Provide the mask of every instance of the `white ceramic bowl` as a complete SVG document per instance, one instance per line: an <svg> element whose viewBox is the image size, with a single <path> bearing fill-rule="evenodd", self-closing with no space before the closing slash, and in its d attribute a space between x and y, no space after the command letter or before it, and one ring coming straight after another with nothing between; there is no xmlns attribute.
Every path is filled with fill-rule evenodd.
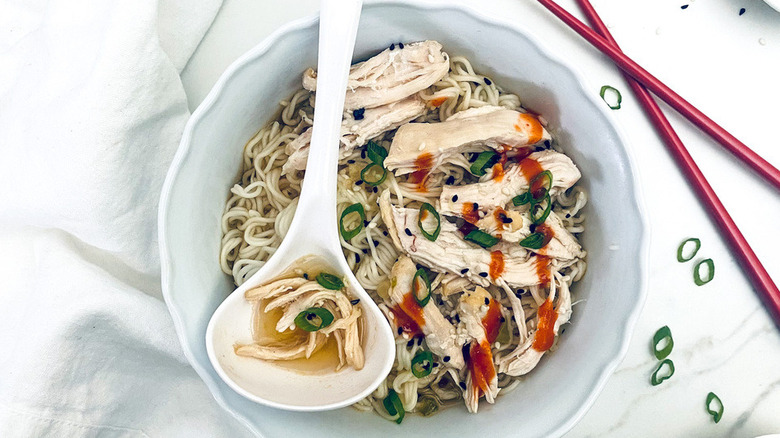
<svg viewBox="0 0 780 438"><path fill-rule="evenodd" d="M544 357L540 366L524 379L516 390L500 398L495 406L481 402L479 415L469 415L463 407L447 409L431 418L408 416L402 426L350 408L318 413L285 412L259 405L235 393L218 376L207 358L204 334L211 314L233 288L231 278L221 272L218 262L221 214L230 187L238 178L243 146L279 109L278 102L290 96L300 85L301 72L317 63L317 18L298 21L283 27L242 57L227 70L188 123L162 193L159 217L163 291L187 357L220 404L257 433L266 436L435 436L558 436L568 431L589 408L626 351L631 333L645 297L646 227L631 162L604 103L586 91L570 67L546 51L521 26L497 23L469 10L448 6L417 6L408 1L365 5L354 56L362 60L396 41L439 40L449 54L467 56L479 70L507 89L519 94L524 105L545 116L560 144L582 170L582 185L591 193L587 211L587 231L581 240L588 253L588 274L574 287L574 300L585 300L574 307L574 313L556 352Z"/></svg>

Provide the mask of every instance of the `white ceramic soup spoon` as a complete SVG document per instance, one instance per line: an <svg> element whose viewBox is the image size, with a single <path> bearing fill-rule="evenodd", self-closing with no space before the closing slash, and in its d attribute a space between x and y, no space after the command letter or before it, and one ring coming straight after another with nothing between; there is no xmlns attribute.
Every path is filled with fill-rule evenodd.
<svg viewBox="0 0 780 438"><path fill-rule="evenodd" d="M318 61L318 76L314 124L307 167L296 211L288 232L279 248L261 269L232 293L213 314L206 331L207 350L211 363L224 381L237 392L254 401L276 408L300 411L317 411L334 409L355 403L370 394L388 374L395 358L395 346L392 331L380 310L357 281L346 263L339 241L336 216L337 174L340 128L348 76L361 8L361 0L323 0L321 4ZM234 344L248 344L252 342L252 304L246 300L244 294L247 290L266 283L290 267L296 260L309 255L316 257L327 266L329 272L346 279L346 284L354 298L359 298L364 322L362 341L366 363L360 371L347 365L339 371L302 372L285 367L283 363L238 356L234 352Z"/></svg>

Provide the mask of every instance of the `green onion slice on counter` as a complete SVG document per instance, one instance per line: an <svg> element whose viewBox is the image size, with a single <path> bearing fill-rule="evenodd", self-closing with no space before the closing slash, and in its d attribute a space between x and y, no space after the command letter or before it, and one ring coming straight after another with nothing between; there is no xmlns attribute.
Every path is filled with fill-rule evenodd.
<svg viewBox="0 0 780 438"><path fill-rule="evenodd" d="M553 181L553 177L551 171L545 170L536 175L529 183L529 192L532 192L533 201L540 201L548 194L552 187Z"/></svg>
<svg viewBox="0 0 780 438"><path fill-rule="evenodd" d="M471 173L476 176L483 176L488 168L492 167L498 161L500 157L496 152L491 150L480 153L476 159L472 164L470 168Z"/></svg>
<svg viewBox="0 0 780 438"><path fill-rule="evenodd" d="M429 375L433 368L433 360L432 353L428 351L420 351L416 353L411 362L411 368L412 374L416 377L421 378Z"/></svg>
<svg viewBox="0 0 780 438"><path fill-rule="evenodd" d="M520 245L526 248L533 249L539 249L543 247L545 243L545 234L538 232L534 232L519 242Z"/></svg>
<svg viewBox="0 0 780 438"><path fill-rule="evenodd" d="M387 176L387 169L380 164L376 163L371 163L362 169L361 174L361 179L368 185L374 187L379 185L383 183Z"/></svg>
<svg viewBox="0 0 780 438"><path fill-rule="evenodd" d="M694 258L701 246L701 241L697 238L688 238L682 242L678 248L677 253L677 258L678 262L685 262L689 261ZM684 256L684 248L689 242L693 242L695 246L692 253L687 257Z"/></svg>
<svg viewBox="0 0 780 438"><path fill-rule="evenodd" d="M334 318L333 314L325 308L317 307L311 307L299 313L296 317L294 321L297 327L309 332L315 332L328 326L333 322Z"/></svg>
<svg viewBox="0 0 780 438"><path fill-rule="evenodd" d="M316 276L316 281L323 287L330 290L341 290L344 286L342 279L335 275L323 272Z"/></svg>
<svg viewBox="0 0 780 438"><path fill-rule="evenodd" d="M371 162L381 166L383 166L384 160L388 155L388 151L383 147L373 141L369 141L367 145L367 151L366 149L367 156Z"/></svg>
<svg viewBox="0 0 780 438"><path fill-rule="evenodd" d="M652 375L651 380L651 385L656 386L673 376L675 369L672 360L668 359L664 359L664 360L660 362L656 370ZM667 375L663 375L659 376L659 373L665 365L667 365L669 370Z"/></svg>
<svg viewBox="0 0 780 438"><path fill-rule="evenodd" d="M499 239L491 235L480 230L473 230L467 234L464 238L464 240L474 243L484 248L488 248L496 245L499 241Z"/></svg>
<svg viewBox="0 0 780 438"><path fill-rule="evenodd" d="M709 392L706 399L706 404L705 406L708 413L712 416L715 423L718 423L722 417L724 411L724 407L722 402L718 396L714 392ZM713 401L715 402L714 404L717 410L714 410L710 407L713 405Z"/></svg>
<svg viewBox="0 0 780 438"><path fill-rule="evenodd" d="M522 194L515 196L512 200L514 206L519 206L530 203L531 202L533 198L530 192L526 192Z"/></svg>
<svg viewBox="0 0 780 438"><path fill-rule="evenodd" d="M440 217L438 213L432 205L426 202L421 205L419 210L418 219L418 226L421 232L425 238L431 241L435 241L440 233L441 226ZM436 223L435 229L431 232L425 229L423 225L423 219L429 214L435 219Z"/></svg>
<svg viewBox="0 0 780 438"><path fill-rule="evenodd" d="M616 110L621 108L622 98L620 91L613 87L609 85L603 85L600 90L600 96L607 104L612 110ZM616 96L616 104L614 105L610 104L605 97L607 90L611 90Z"/></svg>
<svg viewBox="0 0 780 438"><path fill-rule="evenodd" d="M671 332L668 326L664 326L657 330L653 337L653 352L655 357L659 360L665 359L671 352L673 348L674 344ZM666 345L659 349L659 344L661 344L666 339Z"/></svg>
<svg viewBox="0 0 780 438"><path fill-rule="evenodd" d="M531 218L534 225L539 225L543 223L548 217L551 211L552 204L549 192L544 194L544 199L540 202L536 202L532 201L531 211Z"/></svg>
<svg viewBox="0 0 780 438"><path fill-rule="evenodd" d="M421 307L424 307L429 301L431 297L431 285L426 271L422 268L419 268L416 272L413 278L412 287L412 293L415 300Z"/></svg>
<svg viewBox="0 0 780 438"><path fill-rule="evenodd" d="M714 278L715 270L714 263L712 259L708 258L701 261L697 263L694 267L693 276L694 274L694 281L697 286L701 286L709 282ZM707 264L707 275L705 279L702 279L700 271L702 265Z"/></svg>
<svg viewBox="0 0 780 438"><path fill-rule="evenodd" d="M346 241L354 237L362 230L364 222L366 218L364 207L361 203L355 203L345 208L342 212L339 223L340 232L344 240ZM351 213L357 213L359 220L353 228L347 229L345 224L345 220Z"/></svg>
<svg viewBox="0 0 780 438"><path fill-rule="evenodd" d="M383 399L383 404L387 412L392 416L398 416L395 420L396 424L400 424L403 420L405 413L403 405L398 395L394 389L390 389L387 396Z"/></svg>

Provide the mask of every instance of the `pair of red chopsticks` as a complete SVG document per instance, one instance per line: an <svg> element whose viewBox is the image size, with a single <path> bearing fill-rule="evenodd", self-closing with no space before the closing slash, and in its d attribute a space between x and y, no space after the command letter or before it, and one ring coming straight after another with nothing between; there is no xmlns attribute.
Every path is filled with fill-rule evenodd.
<svg viewBox="0 0 780 438"><path fill-rule="evenodd" d="M780 171L757 154L628 57L624 55L591 4L586 0L576 0L593 27L595 31L570 14L552 0L537 0L544 6L603 53L611 58L624 73L626 79L685 176L706 208L711 218L722 232L737 257L774 321L780 328L780 292L696 164L664 115L650 94L648 89L712 137L774 186L780 190Z"/></svg>

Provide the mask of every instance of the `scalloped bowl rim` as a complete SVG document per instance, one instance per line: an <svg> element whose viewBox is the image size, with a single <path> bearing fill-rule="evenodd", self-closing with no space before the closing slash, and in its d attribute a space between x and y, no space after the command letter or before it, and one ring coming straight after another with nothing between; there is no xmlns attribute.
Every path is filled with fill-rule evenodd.
<svg viewBox="0 0 780 438"><path fill-rule="evenodd" d="M291 21L280 27L234 61L221 75L209 93L192 114L185 127L180 144L169 168L161 193L158 214L158 233L161 267L161 281L163 297L174 322L175 329L185 356L221 407L230 413L256 435L263 435L250 420L237 412L226 402L210 372L195 359L190 349L177 303L171 298L170 285L171 270L170 253L167 241L165 220L167 216L171 190L185 158L190 150L193 129L213 108L214 104L235 73L251 61L261 58L285 35L317 25L319 16L315 15ZM650 229L646 213L644 198L638 176L638 168L631 149L626 147L625 135L613 116L592 94L583 92L584 96L594 104L612 127L627 157L633 188L633 202L640 219L641 236L639 240L638 268L640 273L637 305L626 314L621 327L623 335L619 344L609 359L587 397L574 415L550 432L552 436L560 436L572 429L591 407L613 373L626 355L634 329L646 300L648 277L647 262L649 253ZM586 90L587 86L579 69L565 61L548 48L531 32L519 26L487 16L469 7L449 4L440 0L420 5L412 0L383 0L364 5L364 9L397 6L429 10L451 10L468 15L488 26L502 28L521 35L551 62L559 65L575 79L581 90Z"/></svg>

